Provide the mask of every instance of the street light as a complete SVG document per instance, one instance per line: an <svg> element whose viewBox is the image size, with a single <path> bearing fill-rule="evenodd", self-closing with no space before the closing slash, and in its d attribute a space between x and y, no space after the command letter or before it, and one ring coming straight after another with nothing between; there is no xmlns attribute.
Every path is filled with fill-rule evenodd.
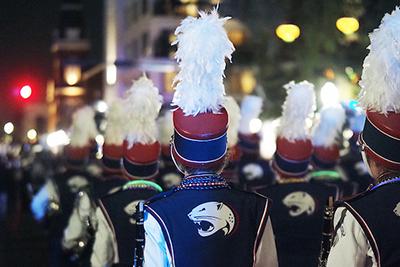
<svg viewBox="0 0 400 267"><path fill-rule="evenodd" d="M31 141L35 140L37 136L37 131L35 129L31 129L27 131L27 138Z"/></svg>
<svg viewBox="0 0 400 267"><path fill-rule="evenodd" d="M108 106L106 102L102 100L98 100L95 105L96 112L97 111L101 113L105 113L108 109Z"/></svg>
<svg viewBox="0 0 400 267"><path fill-rule="evenodd" d="M69 64L64 67L64 79L66 83L70 86L76 85L80 80L81 78L82 73L81 72L81 68L79 65L75 64Z"/></svg>
<svg viewBox="0 0 400 267"><path fill-rule="evenodd" d="M3 127L5 133L8 134L12 134L14 130L14 126L12 122L8 122L4 125L4 129Z"/></svg>
<svg viewBox="0 0 400 267"><path fill-rule="evenodd" d="M343 34L348 35L355 33L359 28L359 22L356 18L352 17L341 17L336 21L336 25L337 29L343 33Z"/></svg>
<svg viewBox="0 0 400 267"><path fill-rule="evenodd" d="M246 70L241 73L240 80L242 90L245 94L249 94L253 91L257 84L256 78L254 77L254 73L250 70Z"/></svg>
<svg viewBox="0 0 400 267"><path fill-rule="evenodd" d="M69 144L69 138L67 134L66 134L64 130L59 130L55 132L53 132L48 134L46 141L47 145L51 148L54 148L58 146L63 146Z"/></svg>
<svg viewBox="0 0 400 267"><path fill-rule="evenodd" d="M282 24L278 26L275 31L276 35L285 42L289 43L293 42L299 37L301 32L299 27L297 25L293 24Z"/></svg>
<svg viewBox="0 0 400 267"><path fill-rule="evenodd" d="M106 81L108 85L114 85L116 83L117 79L117 68L115 64L111 64L106 67Z"/></svg>
<svg viewBox="0 0 400 267"><path fill-rule="evenodd" d="M24 85L20 90L20 95L23 99L27 99L31 96L32 92L32 88L28 85Z"/></svg>

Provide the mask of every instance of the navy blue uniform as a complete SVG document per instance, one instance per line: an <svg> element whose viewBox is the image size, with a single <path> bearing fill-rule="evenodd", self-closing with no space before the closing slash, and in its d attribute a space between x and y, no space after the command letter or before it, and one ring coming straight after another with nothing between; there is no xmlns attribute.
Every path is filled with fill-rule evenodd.
<svg viewBox="0 0 400 267"><path fill-rule="evenodd" d="M341 199L350 197L358 193L358 184L354 182L350 181L344 181L342 178L340 173L334 170L324 170L320 171L315 171L310 173L310 182L321 183L323 184L336 186L339 190L339 194L338 199Z"/></svg>
<svg viewBox="0 0 400 267"><path fill-rule="evenodd" d="M50 244L52 253L50 266L72 266L63 254L61 246L61 240L63 236L63 232L66 227L72 212L77 194L80 190L91 190L93 182L96 178L91 177L87 172L75 170L68 170L55 176L53 179L56 189L58 193L59 201L58 205L60 208L59 212L55 213L49 218L50 230Z"/></svg>
<svg viewBox="0 0 400 267"><path fill-rule="evenodd" d="M273 184L275 180L275 175L271 168L268 160L265 160L259 157L256 157L244 155L243 156L240 161L238 166L239 176L240 183L243 189L249 191L255 191L259 188Z"/></svg>
<svg viewBox="0 0 400 267"><path fill-rule="evenodd" d="M279 266L286 267L293 266L309 266L307 267L317 266L320 248L324 206L329 196L337 197L337 188L315 183L299 182L278 184L259 190L259 193L273 199L274 203L274 208L271 212L271 219L275 236L277 249Z"/></svg>
<svg viewBox="0 0 400 267"><path fill-rule="evenodd" d="M227 184L215 186L189 186L195 184L197 180L184 179L179 187L156 196L147 203L145 208L158 222L163 232L174 266L179 267L230 266L235 267L252 266L255 258L255 254L258 248L268 218L270 203L268 199L259 195L230 188ZM219 177L216 182L222 182ZM201 178L197 182L202 182Z"/></svg>
<svg viewBox="0 0 400 267"><path fill-rule="evenodd" d="M366 236L373 251L378 264L382 267L391 267L400 266L400 248L399 244L400 236L400 181L384 184L375 189L369 190L362 193L352 199L345 202L337 202L336 207L345 207L355 218L362 228Z"/></svg>
<svg viewBox="0 0 400 267"><path fill-rule="evenodd" d="M159 192L153 188L149 187L137 188L121 189L116 192L103 197L99 201L99 205L110 227L115 235L116 244L119 262L118 264L114 264L113 266L118 267L133 266L134 260L134 255L136 240L135 241L136 233L136 223L135 219L136 205L142 200L146 200Z"/></svg>

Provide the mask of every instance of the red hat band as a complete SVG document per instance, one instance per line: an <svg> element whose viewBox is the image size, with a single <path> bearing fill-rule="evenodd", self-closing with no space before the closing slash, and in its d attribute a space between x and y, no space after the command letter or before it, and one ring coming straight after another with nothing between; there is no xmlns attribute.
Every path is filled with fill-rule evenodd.
<svg viewBox="0 0 400 267"><path fill-rule="evenodd" d="M106 171L114 173L119 173L121 170L121 161L123 157L123 146L121 145L114 145L104 144L103 149L103 156L102 160L103 164L103 167Z"/></svg>
<svg viewBox="0 0 400 267"><path fill-rule="evenodd" d="M161 147L158 141L152 144L143 144L137 143L132 146L129 149L126 140L124 143L123 172L131 179L151 179L155 177L158 173L158 161Z"/></svg>
<svg viewBox="0 0 400 267"><path fill-rule="evenodd" d="M186 116L180 108L178 108L173 113L173 119L175 130L171 151L172 155L177 162L191 168L208 169L213 169L221 165L225 161L225 157L227 150L227 133L228 116L225 108L221 109L220 113L215 114L211 113L201 113L194 116Z"/></svg>
<svg viewBox="0 0 400 267"><path fill-rule="evenodd" d="M239 143L238 143L240 148L244 153L248 153L259 154L260 144L261 138L259 134L258 133L250 134L245 134L239 133L238 135L239 139Z"/></svg>
<svg viewBox="0 0 400 267"><path fill-rule="evenodd" d="M301 177L305 175L308 171L309 164L313 149L312 144L310 139L302 140L297 140L292 142L284 138L278 137L276 142L277 148L273 160L273 168L283 177Z"/></svg>
<svg viewBox="0 0 400 267"><path fill-rule="evenodd" d="M394 170L400 170L400 114L392 112L388 112L386 115L371 111L367 111L367 117L365 122L363 131L360 135L360 142L366 154L387 168Z"/></svg>
<svg viewBox="0 0 400 267"><path fill-rule="evenodd" d="M337 145L333 145L329 147L324 147L320 146L314 147L314 152L312 157L312 161L315 166L319 168L326 169L332 168L336 165L340 155L339 154L339 149Z"/></svg>

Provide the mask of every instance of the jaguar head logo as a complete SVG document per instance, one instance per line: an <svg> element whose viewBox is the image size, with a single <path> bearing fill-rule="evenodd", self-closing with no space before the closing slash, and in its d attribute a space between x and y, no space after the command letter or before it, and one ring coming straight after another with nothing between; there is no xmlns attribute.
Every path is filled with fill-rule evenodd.
<svg viewBox="0 0 400 267"><path fill-rule="evenodd" d="M293 217L295 217L299 216L303 214L311 215L314 213L315 209L315 202L314 200L308 193L300 191L299 191L288 194L283 200L283 204L287 207L289 208L289 215Z"/></svg>
<svg viewBox="0 0 400 267"><path fill-rule="evenodd" d="M87 179L85 177L81 176L74 176L70 178L67 183L71 191L71 192L76 193L82 189L83 188L89 185L89 183Z"/></svg>
<svg viewBox="0 0 400 267"><path fill-rule="evenodd" d="M397 204L393 211L396 215L400 217L400 202L398 203Z"/></svg>
<svg viewBox="0 0 400 267"><path fill-rule="evenodd" d="M243 172L245 176L247 181L250 181L262 179L262 178L264 174L263 168L259 165L254 163L249 163L243 167Z"/></svg>
<svg viewBox="0 0 400 267"><path fill-rule="evenodd" d="M197 224L198 234L203 237L207 237L212 235L216 233L221 230L223 231L225 236L229 235L233 230L235 226L235 221L236 221L234 213L228 206L221 202L208 202L199 205L192 210L188 215L189 218L196 226Z"/></svg>

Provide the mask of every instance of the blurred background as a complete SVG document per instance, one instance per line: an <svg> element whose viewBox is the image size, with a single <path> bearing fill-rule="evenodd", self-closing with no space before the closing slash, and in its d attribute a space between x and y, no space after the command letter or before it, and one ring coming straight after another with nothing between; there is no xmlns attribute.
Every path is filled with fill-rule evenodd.
<svg viewBox="0 0 400 267"><path fill-rule="evenodd" d="M197 9L210 9L218 3L220 15L233 17L225 24L229 37L237 49L227 69L225 82L227 93L234 96L239 102L246 94L255 94L264 97L263 120L254 122L254 128L263 128L266 136L263 146L263 155L267 158L274 152L274 136L270 134L281 111L281 105L286 94L282 86L292 80L309 80L316 85L319 106L341 102L349 108L354 108L363 59L367 55L368 33L378 26L384 14L393 10L400 1L388 0L209 0L40 0L14 0L2 2L0 10L0 135L1 139L0 150L1 157L6 159L7 164L1 164L0 191L13 188L9 199L14 199L10 208L13 215L1 218L0 246L0 266L38 266L46 251L41 239L41 230L34 223L30 224L17 209L23 209L25 201L15 185L10 187L7 183L19 183L25 177L22 171L11 172L23 165L29 165L33 159L27 156L23 162L16 156L25 153L31 153L35 143L37 151L46 148L55 153L59 147L68 143L67 132L73 110L84 104L94 105L100 130L108 104L116 98L122 96L133 80L146 72L162 92L166 107L171 100L173 92L171 84L178 68L174 59L174 30L185 15L197 15ZM42 168L57 164L57 160L50 161L45 154L39 159L44 162ZM8 171L17 179L10 182L6 179ZM103 142L100 135L98 142Z"/></svg>

